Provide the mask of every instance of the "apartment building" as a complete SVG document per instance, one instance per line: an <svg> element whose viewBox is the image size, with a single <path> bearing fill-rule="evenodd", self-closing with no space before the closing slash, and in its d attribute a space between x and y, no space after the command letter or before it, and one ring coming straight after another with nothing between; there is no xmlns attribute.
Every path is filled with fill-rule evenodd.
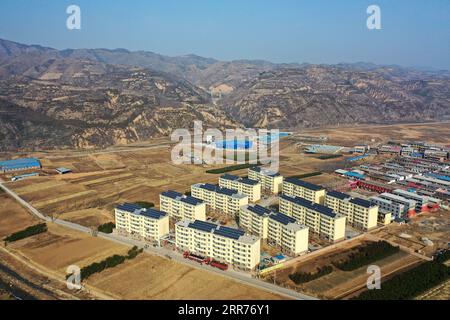
<svg viewBox="0 0 450 320"><path fill-rule="evenodd" d="M189 196L184 195L175 191L167 191L160 194L160 209L165 212L171 217L181 220L182 219L199 220L206 221L206 203L202 200Z"/></svg>
<svg viewBox="0 0 450 320"><path fill-rule="evenodd" d="M221 187L217 185L207 184L196 184L191 186L191 195L195 198L200 199L206 202L211 208L215 210L219 210L227 214L231 215L238 214L240 207L249 203L249 199L248 196L239 193L235 190L230 189Z"/></svg>
<svg viewBox="0 0 450 320"><path fill-rule="evenodd" d="M235 190L239 193L248 196L250 202L255 202L261 199L261 183L258 181L227 174L225 174L219 178L219 186L230 189Z"/></svg>
<svg viewBox="0 0 450 320"><path fill-rule="evenodd" d="M332 209L300 197L293 197L285 195L280 196L279 208L280 212L293 218L299 222L299 223L309 227L310 231L333 242L345 239L346 221L346 216L336 213Z"/></svg>
<svg viewBox="0 0 450 320"><path fill-rule="evenodd" d="M278 194L282 191L283 178L280 174L264 168L258 167L248 168L248 179L259 181L261 183L262 189L267 190L273 194Z"/></svg>
<svg viewBox="0 0 450 320"><path fill-rule="evenodd" d="M412 200L416 202L416 206L415 208L416 212L425 212L429 210L429 206L431 207L432 205L437 204L439 205L442 201L439 199L423 195L420 195L414 192L411 192L399 189L395 189L392 193L401 197Z"/></svg>
<svg viewBox="0 0 450 320"><path fill-rule="evenodd" d="M169 234L169 216L164 212L153 209L146 209L134 204L125 203L115 208L115 222L117 230L149 240L154 240L159 241L161 237Z"/></svg>
<svg viewBox="0 0 450 320"><path fill-rule="evenodd" d="M293 218L278 212L276 212L258 205L250 205L241 207L240 214L240 226L249 232L263 239L274 243L281 248L284 253L295 256L307 252L308 248L309 234L309 228L300 224Z"/></svg>
<svg viewBox="0 0 450 320"><path fill-rule="evenodd" d="M401 218L403 215L405 211L405 205L402 203L395 202L391 200L382 198L377 196L375 196L370 198L370 200L373 204L378 206L379 208L379 215L380 217L380 212L390 212L392 216L392 219Z"/></svg>
<svg viewBox="0 0 450 320"><path fill-rule="evenodd" d="M416 207L416 201L402 197L402 196L391 194L393 193L383 193L378 196L378 197L382 199L388 200L394 203L403 205L403 210L398 217L402 218L406 216L414 216L416 213L415 209Z"/></svg>
<svg viewBox="0 0 450 320"><path fill-rule="evenodd" d="M331 191L326 193L325 202L325 206L330 208L334 211L342 214L347 217L347 223L355 227L366 231L374 228L377 226L378 216L378 206L370 201L359 198L354 198L344 193L336 191Z"/></svg>
<svg viewBox="0 0 450 320"><path fill-rule="evenodd" d="M325 194L326 192L324 188L320 186L301 180L297 178L288 178L283 181L282 189L283 195L294 197L299 197L310 201L315 203L322 204L324 203Z"/></svg>
<svg viewBox="0 0 450 320"><path fill-rule="evenodd" d="M256 268L260 261L260 238L255 236L247 235L241 230L217 225L212 223L196 220L182 220L176 224L175 229L176 247L180 250L187 251L209 257L219 261L227 263L246 270L252 270Z"/></svg>

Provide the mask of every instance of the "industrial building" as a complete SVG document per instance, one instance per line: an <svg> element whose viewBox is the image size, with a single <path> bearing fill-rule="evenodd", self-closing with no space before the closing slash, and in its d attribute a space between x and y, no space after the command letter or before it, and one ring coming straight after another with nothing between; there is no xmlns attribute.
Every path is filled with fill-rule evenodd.
<svg viewBox="0 0 450 320"><path fill-rule="evenodd" d="M227 214L232 215L238 214L240 207L249 204L249 199L247 195L241 194L234 190L226 188L223 188L217 185L207 184L196 184L191 186L191 195L195 198L205 201L207 205L211 208L215 210L219 210Z"/></svg>
<svg viewBox="0 0 450 320"><path fill-rule="evenodd" d="M219 186L230 189L235 190L239 193L248 196L250 202L255 202L261 199L261 183L258 181L227 174L225 174L219 178Z"/></svg>
<svg viewBox="0 0 450 320"><path fill-rule="evenodd" d="M441 200L427 196L417 194L417 193L407 191L399 189L393 190L393 194L412 200L416 202L416 206L415 208L416 212L420 213L421 212L426 212L433 207L439 206L441 202Z"/></svg>
<svg viewBox="0 0 450 320"><path fill-rule="evenodd" d="M196 220L182 220L176 224L175 229L176 246L179 250L192 252L198 254L223 262L228 263L245 270L252 270L256 268L260 261L260 238L246 234L241 230L217 225L212 223Z"/></svg>
<svg viewBox="0 0 450 320"><path fill-rule="evenodd" d="M376 227L378 218L378 206L366 200L359 198L354 198L344 193L336 191L331 191L326 194L325 201L325 206L330 208L334 211L342 214L347 217L347 223L357 228L367 231Z"/></svg>
<svg viewBox="0 0 450 320"><path fill-rule="evenodd" d="M171 217L181 220L181 219L198 220L206 221L206 203L202 200L189 196L184 195L175 191L167 191L160 194L160 209L165 212Z"/></svg>
<svg viewBox="0 0 450 320"><path fill-rule="evenodd" d="M146 209L134 204L125 203L115 208L115 221L117 232L125 232L131 235L137 236L143 239L154 241L158 241L169 233L169 216L164 212L153 209Z"/></svg>
<svg viewBox="0 0 450 320"><path fill-rule="evenodd" d="M280 174L260 167L254 167L248 169L248 179L259 181L262 185L262 189L267 190L273 194L278 194L282 191L283 178Z"/></svg>
<svg viewBox="0 0 450 320"><path fill-rule="evenodd" d="M396 195L389 193L383 193L379 195L379 198L383 199L388 200L395 204L401 204L403 205L402 209L403 211L398 216L402 218L406 216L414 216L416 213L415 209L416 207L416 202L413 200L408 199L401 196ZM398 211L394 209L396 207L392 207L390 210L388 207L382 207L383 209L388 211L392 213L393 215L397 215Z"/></svg>
<svg viewBox="0 0 450 320"><path fill-rule="evenodd" d="M0 172L3 173L16 171L25 170L35 169L39 169L41 168L41 164L39 160L35 158L19 158L21 159L8 160L4 161L0 161Z"/></svg>
<svg viewBox="0 0 450 320"><path fill-rule="evenodd" d="M281 248L284 253L295 256L307 252L308 248L309 234L309 228L300 224L293 218L278 212L276 212L258 205L249 205L241 207L239 218L240 226L252 234L256 235L265 240L274 243Z"/></svg>
<svg viewBox="0 0 450 320"><path fill-rule="evenodd" d="M325 194L326 192L324 188L320 186L295 178L291 177L284 180L282 189L283 195L294 197L300 197L315 203L322 204L324 203Z"/></svg>
<svg viewBox="0 0 450 320"><path fill-rule="evenodd" d="M346 217L333 211L332 209L305 199L298 197L291 197L283 194L280 198L279 208L280 212L293 218L301 224L305 225L311 229L309 230L333 242L341 240L345 238L346 222Z"/></svg>

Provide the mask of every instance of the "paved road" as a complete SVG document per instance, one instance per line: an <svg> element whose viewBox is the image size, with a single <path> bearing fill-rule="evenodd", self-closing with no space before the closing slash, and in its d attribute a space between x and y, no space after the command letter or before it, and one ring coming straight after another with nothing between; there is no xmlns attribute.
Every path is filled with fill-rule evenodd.
<svg viewBox="0 0 450 320"><path fill-rule="evenodd" d="M145 251L167 259L168 258L179 263L185 264L198 269L216 273L244 284L248 285L293 299L302 300L316 300L317 298L313 297L280 287L270 283L254 278L249 274L233 270L223 271L207 266L201 265L192 261L184 259L180 254L169 249L158 247L148 247ZM0 181L0 188L2 189L27 209L38 218L47 222L52 222L59 225L78 231L91 234L91 229L78 224L63 220L57 219L53 220L49 217L44 215L6 186ZM98 233L97 236L123 245L143 247L143 243L115 234L110 234Z"/></svg>

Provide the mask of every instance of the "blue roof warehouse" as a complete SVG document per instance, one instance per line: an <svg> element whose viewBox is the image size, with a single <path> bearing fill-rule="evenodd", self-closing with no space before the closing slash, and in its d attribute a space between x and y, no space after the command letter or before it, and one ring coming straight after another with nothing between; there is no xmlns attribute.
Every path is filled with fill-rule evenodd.
<svg viewBox="0 0 450 320"><path fill-rule="evenodd" d="M41 168L41 164L39 160L35 158L19 158L19 159L0 161L0 172L4 173L7 172L25 170L32 169Z"/></svg>

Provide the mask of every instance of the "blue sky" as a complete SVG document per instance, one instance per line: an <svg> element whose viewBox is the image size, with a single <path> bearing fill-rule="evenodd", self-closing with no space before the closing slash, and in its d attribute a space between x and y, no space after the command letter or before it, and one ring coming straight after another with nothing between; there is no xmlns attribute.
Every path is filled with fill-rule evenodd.
<svg viewBox="0 0 450 320"><path fill-rule="evenodd" d="M0 38L31 44L39 44L60 49L69 48L125 48L131 50L145 50L173 56L191 53L223 60L242 59L263 59L275 62L288 62L331 63L364 61L377 63L450 69L450 0L444 0L291 0L89 0L0 0ZM70 31L66 28L66 7L72 4L80 5L82 13L82 30ZM380 5L382 17L382 30L368 30L366 26L367 7L372 4Z"/></svg>

